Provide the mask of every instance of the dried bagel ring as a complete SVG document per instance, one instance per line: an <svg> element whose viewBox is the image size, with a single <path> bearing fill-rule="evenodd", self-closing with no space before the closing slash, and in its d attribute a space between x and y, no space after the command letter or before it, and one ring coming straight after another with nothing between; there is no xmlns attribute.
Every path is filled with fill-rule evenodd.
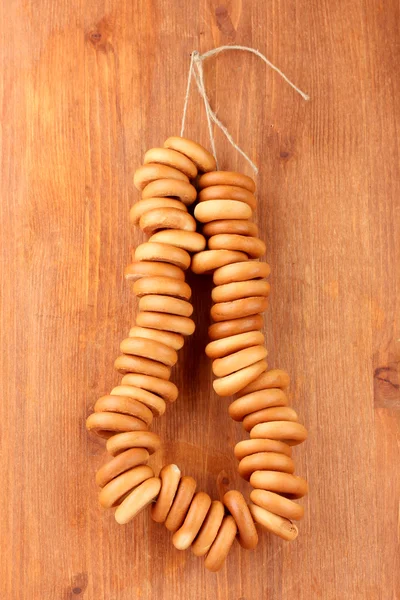
<svg viewBox="0 0 400 600"><path fill-rule="evenodd" d="M236 263L242 260L245 261L248 257L245 253L237 251L227 250L219 249L221 250L206 250L193 255L191 268L194 273L199 274L205 274L210 273L221 266L234 262Z"/></svg>
<svg viewBox="0 0 400 600"><path fill-rule="evenodd" d="M213 320L218 322L232 319L236 319L245 317L265 311L268 306L268 298L259 296L251 297L235 300L230 302L223 302L214 304L211 309L210 313Z"/></svg>
<svg viewBox="0 0 400 600"><path fill-rule="evenodd" d="M149 359L137 356L123 354L116 359L114 363L115 369L122 374L131 373L138 373L151 376L162 379L169 380L171 372L171 368L159 362Z"/></svg>
<svg viewBox="0 0 400 600"><path fill-rule="evenodd" d="M235 335L211 342L206 346L205 351L207 356L214 359L224 357L232 353L242 349L257 345L264 344L265 339L263 334L259 331L251 331L244 333Z"/></svg>
<svg viewBox="0 0 400 600"><path fill-rule="evenodd" d="M207 553L215 539L224 517L225 510L223 504L217 500L212 502L210 508L198 534L194 542L191 547L193 553L197 556L203 556Z"/></svg>
<svg viewBox="0 0 400 600"><path fill-rule="evenodd" d="M228 410L230 417L236 421L242 421L246 416L261 410L273 407L282 407L288 405L288 399L286 394L280 389L274 388L263 389L243 395L231 403Z"/></svg>
<svg viewBox="0 0 400 600"><path fill-rule="evenodd" d="M241 282L256 279L268 277L270 273L270 267L267 263L255 261L246 261L228 265L222 267L215 272L213 278L214 285L222 285L234 282Z"/></svg>
<svg viewBox="0 0 400 600"><path fill-rule="evenodd" d="M184 521L180 528L175 532L172 538L172 543L177 549L184 550L188 548L192 543L200 529L203 522L211 505L211 499L209 495L203 492L199 492L194 495Z"/></svg>
<svg viewBox="0 0 400 600"><path fill-rule="evenodd" d="M96 473L96 482L99 487L103 487L120 474L134 467L147 463L149 456L149 454L145 448L132 448L115 457L103 465Z"/></svg>
<svg viewBox="0 0 400 600"><path fill-rule="evenodd" d="M152 235L158 231L164 229L174 229L194 232L196 229L196 222L192 216L188 213L175 208L158 208L147 212L140 217L139 226L147 235Z"/></svg>
<svg viewBox="0 0 400 600"><path fill-rule="evenodd" d="M213 373L218 377L224 377L240 370L266 358L268 352L264 345L258 345L240 350L222 358L215 359L212 364Z"/></svg>
<svg viewBox="0 0 400 600"><path fill-rule="evenodd" d="M143 278L135 282L133 286L133 290L136 297L140 298L143 296L151 294L158 294L170 296L186 300L189 300L191 296L191 287L184 281L168 277L146 277L148 278Z"/></svg>
<svg viewBox="0 0 400 600"><path fill-rule="evenodd" d="M185 518L195 492L197 484L193 478L189 476L183 476L180 481L179 486L172 505L165 522L165 526L169 531L174 532L180 528Z"/></svg>
<svg viewBox="0 0 400 600"><path fill-rule="evenodd" d="M241 477L247 480L249 480L253 472L257 471L266 470L270 471L273 470L292 474L294 471L294 463L292 459L286 455L281 453L265 452L260 452L244 457L239 463L238 468L238 472Z"/></svg>
<svg viewBox="0 0 400 600"><path fill-rule="evenodd" d="M217 340L238 334L256 330L261 330L263 327L263 319L261 313L256 315L251 315L247 317L218 322L211 325L208 329L208 335L211 340Z"/></svg>
<svg viewBox="0 0 400 600"><path fill-rule="evenodd" d="M144 156L144 164L153 163L160 163L177 169L193 180L197 175L197 166L186 156L178 151L166 148L154 148L147 151Z"/></svg>
<svg viewBox="0 0 400 600"><path fill-rule="evenodd" d="M94 406L94 412L112 412L129 415L141 419L147 426L151 425L153 418L153 413L145 404L133 398L121 395L112 394L103 396L97 400Z"/></svg>
<svg viewBox="0 0 400 600"><path fill-rule="evenodd" d="M194 215L197 220L202 223L208 223L212 221L224 219L228 214L232 220L233 219L243 220L244 219L250 219L252 215L252 210L250 206L240 201L225 199L216 199L212 200L206 201L197 204L194 210Z"/></svg>
<svg viewBox="0 0 400 600"><path fill-rule="evenodd" d="M131 432L146 431L147 429L145 422L138 418L128 415L108 412L92 413L86 420L86 427L88 431L92 431L100 437L107 439L119 432Z"/></svg>
<svg viewBox="0 0 400 600"><path fill-rule="evenodd" d="M230 171L213 171L201 175L198 181L198 187L201 189L212 186L225 185L241 187L246 189L253 193L255 192L256 186L253 179L241 173Z"/></svg>
<svg viewBox="0 0 400 600"><path fill-rule="evenodd" d="M129 280L136 281L139 279L146 277L169 277L183 281L184 281L185 277L183 270L177 266L163 262L139 261L141 262L135 262L126 267L124 273L125 278Z"/></svg>
<svg viewBox="0 0 400 600"><path fill-rule="evenodd" d="M166 405L164 400L155 394L132 385L118 385L112 389L110 393L111 396L123 396L134 399L143 404L157 417L159 417L165 413ZM133 376L133 373L129 374ZM124 376L128 378L128 375ZM160 381L164 381L162 378Z"/></svg>
<svg viewBox="0 0 400 600"><path fill-rule="evenodd" d="M202 189L198 195L198 200L200 203L217 199L222 200L224 199L240 201L250 206L252 210L256 209L257 202L255 196L245 188L235 186L223 185L217 185Z"/></svg>
<svg viewBox="0 0 400 600"><path fill-rule="evenodd" d="M171 149L179 152L191 159L198 169L203 172L214 171L216 168L216 162L214 156L199 144L191 140L182 137L172 136L167 139L164 143L165 148Z"/></svg>
<svg viewBox="0 0 400 600"><path fill-rule="evenodd" d="M184 344L184 339L182 335L170 332L153 329L145 327L134 326L130 330L129 337L140 337L153 340L158 341L174 349L174 350L178 350L182 348Z"/></svg>
<svg viewBox="0 0 400 600"><path fill-rule="evenodd" d="M161 446L161 439L156 433L148 431L125 432L127 431L112 436L107 441L106 448L109 453L114 456L119 455L120 453L132 448L145 448L149 454L153 454Z"/></svg>
<svg viewBox="0 0 400 600"><path fill-rule="evenodd" d="M152 242L146 242L137 246L135 253L135 260L140 262L143 261L154 261L164 263L169 263L185 270L190 266L191 259L189 254L184 250L180 248L177 248L169 244L165 244Z"/></svg>
<svg viewBox="0 0 400 600"><path fill-rule="evenodd" d="M298 537L298 529L291 521L274 514L255 504L250 504L249 508L255 522L276 535L287 541L292 541Z"/></svg>
<svg viewBox="0 0 400 600"><path fill-rule="evenodd" d="M260 507L289 520L301 520L304 515L304 507L296 503L292 500L273 492L259 489L253 489L250 494L251 501Z"/></svg>
<svg viewBox="0 0 400 600"><path fill-rule="evenodd" d="M190 183L176 179L158 179L148 184L142 191L142 198L146 199L154 197L172 197L181 200L186 205L192 204L196 199L197 195L197 191Z"/></svg>
<svg viewBox="0 0 400 600"><path fill-rule="evenodd" d="M239 537L238 535L239 542L244 549L254 549L258 543L258 535L250 512L246 502L242 494L236 490L230 490L223 496L223 502L235 520L238 530Z"/></svg>
<svg viewBox="0 0 400 600"><path fill-rule="evenodd" d="M212 291L212 300L217 303L222 302L227 302L253 296L269 296L270 290L270 285L268 282L261 280L252 280L244 282L236 282L224 284L220 286L215 286Z"/></svg>
<svg viewBox="0 0 400 600"><path fill-rule="evenodd" d="M144 189L147 185L156 180L163 179L174 179L188 182L189 180L187 176L179 170L169 166L153 163L155 164L145 164L137 169L134 174L134 186L140 191Z"/></svg>
<svg viewBox="0 0 400 600"><path fill-rule="evenodd" d="M148 407L155 416L161 416L166 411L166 405L164 400L155 394L148 391L132 385L120 385L113 388L110 393L111 395L124 396L138 401ZM129 377L131 374L124 377ZM164 381L163 379L158 381Z"/></svg>
<svg viewBox="0 0 400 600"><path fill-rule="evenodd" d="M208 237L220 234L233 234L246 235L256 237L258 236L258 228L256 224L248 220L234 219L222 219L220 220L212 221L205 224L202 229L204 235Z"/></svg>
<svg viewBox="0 0 400 600"><path fill-rule="evenodd" d="M262 240L256 237L233 234L218 234L209 238L208 243L208 247L210 250L215 249L221 249L241 251L245 253L252 258L259 258L266 253L266 245Z"/></svg>
<svg viewBox="0 0 400 600"><path fill-rule="evenodd" d="M132 207L129 214L131 222L136 225L139 223L141 217L148 212L155 209L164 208L173 208L181 211L187 213L187 207L179 200L174 199L166 197L160 198L154 198L142 199L135 203Z"/></svg>
<svg viewBox="0 0 400 600"><path fill-rule="evenodd" d="M264 371L267 369L267 364L265 360L261 360L253 364L224 377L214 380L213 387L216 393L221 396L229 396L236 393L257 377Z"/></svg>
<svg viewBox="0 0 400 600"><path fill-rule="evenodd" d="M176 364L178 357L176 351L163 343L153 340L142 338L138 338L128 337L121 342L120 347L121 352L125 354L137 356L150 359L161 363L169 367L173 366Z"/></svg>
<svg viewBox="0 0 400 600"><path fill-rule="evenodd" d="M166 520L176 494L181 477L181 472L177 465L173 464L169 464L162 468L159 474L161 481L161 490L156 502L151 509L151 517L155 522L162 523Z"/></svg>
<svg viewBox="0 0 400 600"><path fill-rule="evenodd" d="M105 508L110 508L116 506L123 498L128 493L149 478L154 476L153 469L147 465L139 465L121 474L101 489L99 496L99 503Z"/></svg>
<svg viewBox="0 0 400 600"><path fill-rule="evenodd" d="M235 457L239 460L241 460L246 456L261 452L273 452L285 454L290 457L292 453L292 448L283 442L277 440L261 439L247 439L239 442L235 445L234 450Z"/></svg>
<svg viewBox="0 0 400 600"><path fill-rule="evenodd" d="M247 415L243 420L243 426L246 431L250 431L256 424L274 421L291 421L295 422L298 421L298 415L292 408L285 406L283 407L272 407L259 410Z"/></svg>
<svg viewBox="0 0 400 600"><path fill-rule="evenodd" d="M205 567L209 570L215 572L221 569L226 558L235 539L237 531L237 526L233 517L230 515L224 518L217 535L205 559Z"/></svg>
<svg viewBox="0 0 400 600"><path fill-rule="evenodd" d="M197 232L183 231L170 229L166 229L152 235L148 242L157 242L169 244L185 250L189 252L201 252L206 246L206 241L203 235Z"/></svg>
<svg viewBox="0 0 400 600"><path fill-rule="evenodd" d="M124 376L121 381L121 385L130 385L153 393L170 402L174 402L178 396L178 388L173 382L155 377L134 373L129 373Z"/></svg>
<svg viewBox="0 0 400 600"><path fill-rule="evenodd" d="M120 524L126 524L131 520L142 510L152 502L157 496L160 490L161 484L161 480L156 477L151 477L134 489L123 501L118 507L115 512L115 519Z"/></svg>
<svg viewBox="0 0 400 600"><path fill-rule="evenodd" d="M285 472L260 470L252 473L250 480L250 484L255 488L283 494L295 499L305 496L308 492L308 483L301 477Z"/></svg>
<svg viewBox="0 0 400 600"><path fill-rule="evenodd" d="M177 315L185 317L191 316L193 312L193 307L191 303L187 301L169 296L164 296L155 294L153 295L146 295L139 299L139 310L144 312L145 311L163 313L170 315Z"/></svg>
<svg viewBox="0 0 400 600"><path fill-rule="evenodd" d="M273 369L264 373L256 380L243 390L242 393L245 394L256 391L272 388L277 388L286 389L290 383L290 379L288 374L284 371L280 369Z"/></svg>
<svg viewBox="0 0 400 600"><path fill-rule="evenodd" d="M274 440L274 439L283 441L289 445L297 445L303 442L307 437L307 431L304 426L297 422L285 421L277 421L273 422L261 423L252 428L250 432L250 438L266 438Z"/></svg>
<svg viewBox="0 0 400 600"><path fill-rule="evenodd" d="M169 331L171 332L178 333L185 336L190 335L195 331L195 324L193 320L189 318L176 315L173 315L156 312L150 312L146 311L138 313L136 321L139 326Z"/></svg>

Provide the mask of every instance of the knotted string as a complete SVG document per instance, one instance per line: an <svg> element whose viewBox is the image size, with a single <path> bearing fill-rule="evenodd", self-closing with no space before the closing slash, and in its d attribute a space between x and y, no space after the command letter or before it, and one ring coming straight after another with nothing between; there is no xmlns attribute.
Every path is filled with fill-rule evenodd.
<svg viewBox="0 0 400 600"><path fill-rule="evenodd" d="M192 77L196 82L198 90L203 100L205 108L211 146L213 154L216 159L217 169L219 168L216 153L215 142L212 123L215 123L219 129L223 132L229 142L245 159L249 163L256 174L258 173L257 167L250 158L234 141L231 135L224 124L220 121L211 107L206 90L204 81L203 62L209 58L223 51L230 50L238 50L252 53L260 58L272 69L276 72L298 93L307 101L310 99L308 95L302 91L278 68L269 61L262 53L255 49L250 47L235 45L228 46L224 45L213 49L201 55L198 51L192 51L190 64L182 118L181 131L180 135L183 137L185 127Z"/></svg>

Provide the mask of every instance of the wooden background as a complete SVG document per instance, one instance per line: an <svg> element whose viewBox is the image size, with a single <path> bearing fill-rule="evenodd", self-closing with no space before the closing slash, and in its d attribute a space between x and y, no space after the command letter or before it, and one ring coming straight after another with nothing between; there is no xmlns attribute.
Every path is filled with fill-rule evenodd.
<svg viewBox="0 0 400 600"><path fill-rule="evenodd" d="M396 0L289 1L191 0L4 0L1 4L0 82L2 139L1 164L1 394L0 595L2 599L184 600L293 600L391 600L399 597L397 542L400 392L397 371L400 359L399 304L400 235L399 118L399 14ZM143 514L127 527L118 526L110 513L99 510L93 474L105 458L103 444L88 437L83 424L96 399L119 381L112 364L135 316L131 286L123 280L123 270L141 237L129 230L128 209L137 196L131 177L146 150L179 133L189 54L227 43L241 43L258 48L313 98L307 104L256 57L230 52L206 64L206 80L213 106L239 143L259 166L257 222L267 243L273 290L266 322L270 365L285 368L292 374L292 403L311 433L308 442L294 451L298 473L308 477L311 491L298 540L290 545L265 534L252 554L235 547L225 568L217 575L205 571L201 560L173 549L168 532ZM210 289L207 278L193 280L198 330L183 352L174 376L182 396L154 426L167 442L158 462L172 460L215 497L224 489L240 485L231 448L243 435L241 427L227 418L227 402L213 395L209 362L204 358ZM192 92L187 134L208 146L204 112L196 92ZM217 131L217 146L222 168L251 172Z"/></svg>

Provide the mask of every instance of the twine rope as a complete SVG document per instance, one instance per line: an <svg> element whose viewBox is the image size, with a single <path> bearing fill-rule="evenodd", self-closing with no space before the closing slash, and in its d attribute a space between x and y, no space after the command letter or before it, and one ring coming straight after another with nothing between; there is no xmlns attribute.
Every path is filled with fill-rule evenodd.
<svg viewBox="0 0 400 600"><path fill-rule="evenodd" d="M220 121L215 113L211 108L204 81L203 62L221 52L229 50L238 50L252 53L257 56L273 70L279 74L306 102L311 98L296 86L280 69L273 64L259 51L253 48L239 45L224 45L201 54L196 50L192 52L187 82L183 111L180 136L184 135L192 79L194 78L199 92L204 104L206 113L208 129L212 151L218 166L213 128L213 123L221 130L230 143L244 158L249 163L256 174L258 173L258 168L249 157L235 142L225 125Z"/></svg>

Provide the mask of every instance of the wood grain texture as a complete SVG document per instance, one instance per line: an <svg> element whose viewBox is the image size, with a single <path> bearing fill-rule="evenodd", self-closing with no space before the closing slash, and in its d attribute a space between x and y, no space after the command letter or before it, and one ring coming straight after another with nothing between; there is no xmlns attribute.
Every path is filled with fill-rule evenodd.
<svg viewBox="0 0 400 600"><path fill-rule="evenodd" d="M107 0L9 0L0 6L1 179L0 234L1 278L1 395L0 596L6 600L87 598L93 600L164 599L273 600L390 600L400 597L398 535L400 393L398 373L400 358L399 308L400 256L399 56L398 3L351 0L339 2L235 1ZM311 491L299 538L291 545L264 534L255 553L233 548L226 567L217 575L205 571L202 560L173 548L168 532L143 514L127 527L117 526L111 513L98 508L94 473L105 457L104 444L88 437L83 424L96 399L119 381L112 364L135 316L132 291L121 274L141 236L129 230L128 210L135 197L132 174L146 151L179 131L189 57L192 49L206 50L223 43L240 43L258 48L313 98L307 104L255 57L229 53L207 63L205 70L211 102L238 142L260 167L258 221L273 271L271 305L265 320L270 365L287 369L293 377L292 404L311 433L308 442L295 451L296 471L309 479ZM192 278L197 331L182 353L174 378L182 391L180 399L154 427L167 442L157 464L172 460L215 497L229 487L247 488L239 481L232 449L243 436L241 426L227 418L227 401L212 394L210 365L203 352L206 341L210 285L206 278ZM204 112L195 91L189 106L187 134L208 145ZM216 138L221 168L250 170L217 131Z"/></svg>

